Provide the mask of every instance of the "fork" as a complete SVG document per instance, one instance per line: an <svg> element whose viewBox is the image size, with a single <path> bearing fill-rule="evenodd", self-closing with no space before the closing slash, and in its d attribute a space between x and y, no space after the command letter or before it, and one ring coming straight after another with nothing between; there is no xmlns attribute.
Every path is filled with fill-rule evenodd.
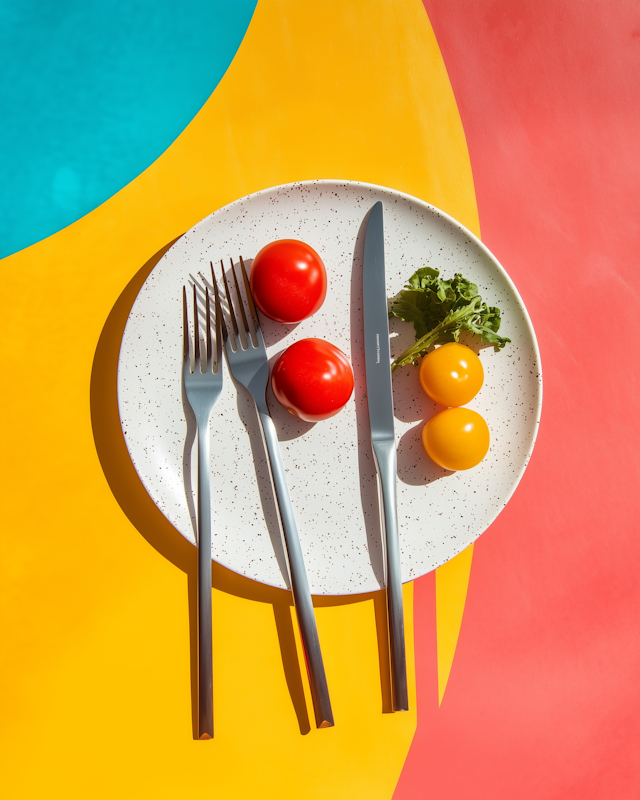
<svg viewBox="0 0 640 800"><path fill-rule="evenodd" d="M222 316L217 288L215 284L216 356L214 365L209 291L207 286L205 307L206 335L203 353L200 342L197 293L195 283L193 289L194 343L193 370L192 366L186 290L183 286L183 381L187 400L196 418L198 446L198 485L197 508L198 555L197 608L198 647L198 739L213 739L212 616L211 506L209 421L212 409L221 394L223 381L221 320Z"/></svg>
<svg viewBox="0 0 640 800"><path fill-rule="evenodd" d="M255 336L255 344L250 330L240 290L240 283L231 258L231 272L235 281L236 302L240 313L246 348L240 335L233 302L222 261L222 275L233 333L231 338L225 319L221 315L226 354L231 373L250 393L255 403L265 445L283 533L290 583L304 650L317 728L333 727L334 722L311 595L296 524L275 427L266 402L266 392L269 375L268 358L243 259L240 256L240 265ZM216 288L215 273L211 262L213 284Z"/></svg>

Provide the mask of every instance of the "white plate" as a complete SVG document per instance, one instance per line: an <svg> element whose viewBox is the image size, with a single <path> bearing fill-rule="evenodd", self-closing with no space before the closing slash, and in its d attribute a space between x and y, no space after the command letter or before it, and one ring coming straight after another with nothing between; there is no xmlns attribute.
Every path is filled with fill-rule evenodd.
<svg viewBox="0 0 640 800"><path fill-rule="evenodd" d="M484 245L457 221L421 200L387 188L357 182L322 180L279 186L242 198L201 221L170 249L151 272L134 303L122 340L118 374L118 400L125 441L137 473L159 509L184 537L195 543L194 498L195 477L194 420L183 399L181 385L182 287L201 271L207 274L210 263L242 255L247 262L270 240L300 238L321 255L328 273L328 294L320 311L295 327L261 319L270 360L292 343L309 336L327 339L347 354L355 370L355 392L347 406L335 418L313 425L301 422L280 407L269 389L268 398L278 432L312 592L331 595L370 592L384 585L376 477L369 441L362 343L362 288L363 218L377 200L383 201L388 295L395 296L415 269L427 265L439 268L444 278L459 272L478 284L483 300L502 309L502 334L513 340L501 353L484 346L480 351L486 382L469 406L483 415L491 430L491 447L482 464L471 470L451 474L435 466L424 452L419 438L423 422L439 410L420 390L416 368L407 367L393 374L398 450L398 508L403 582L427 573L462 551L488 527L511 497L524 471L534 445L540 415L542 391L539 351L529 316L510 278ZM211 418L211 470L213 513L212 559L254 580L278 587L288 586L277 520L254 404L243 388L235 385L225 364L224 389ZM392 354L397 355L414 340L412 325L392 320Z"/></svg>

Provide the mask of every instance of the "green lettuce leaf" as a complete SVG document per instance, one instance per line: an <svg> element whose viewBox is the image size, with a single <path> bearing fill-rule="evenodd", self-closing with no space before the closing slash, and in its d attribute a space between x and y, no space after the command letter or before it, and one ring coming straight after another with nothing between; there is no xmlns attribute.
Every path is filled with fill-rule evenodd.
<svg viewBox="0 0 640 800"><path fill-rule="evenodd" d="M493 344L500 350L511 340L497 334L501 322L499 308L486 306L479 294L477 285L466 279L457 272L451 280L445 280L439 277L439 270L425 266L413 274L404 288L394 300L390 308L390 317L394 317L413 323L417 342L392 363L392 370L404 365L415 363L416 359L424 355L430 346L459 340L460 332L466 330L481 337L482 341Z"/></svg>

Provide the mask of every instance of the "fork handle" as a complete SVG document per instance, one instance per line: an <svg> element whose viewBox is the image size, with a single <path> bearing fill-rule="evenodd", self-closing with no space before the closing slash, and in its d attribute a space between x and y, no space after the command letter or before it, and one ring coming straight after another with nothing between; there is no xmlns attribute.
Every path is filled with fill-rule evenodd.
<svg viewBox="0 0 640 800"><path fill-rule="evenodd" d="M198 698L199 718L198 735L200 739L213 739L213 691L212 660L212 602L211 521L211 504L209 467L210 457L209 418L205 420L198 420L198 578L197 586L198 644Z"/></svg>
<svg viewBox="0 0 640 800"><path fill-rule="evenodd" d="M334 726L334 722L314 611L296 523L289 493L275 426L265 404L256 401L257 409L267 453L284 536L290 582L304 650L317 727L322 728Z"/></svg>

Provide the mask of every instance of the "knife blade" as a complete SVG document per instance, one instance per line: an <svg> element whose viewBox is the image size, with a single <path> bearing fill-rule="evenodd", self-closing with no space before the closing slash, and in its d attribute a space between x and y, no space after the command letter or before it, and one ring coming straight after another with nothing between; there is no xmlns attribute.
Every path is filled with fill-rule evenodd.
<svg viewBox="0 0 640 800"><path fill-rule="evenodd" d="M363 274L364 340L367 396L373 453L378 476L381 505L381 527L385 553L386 589L393 707L394 711L408 710L408 698L400 553L398 534L396 481L397 477L397 459L394 426L394 416L385 271L383 205L379 200L371 209L365 234Z"/></svg>

